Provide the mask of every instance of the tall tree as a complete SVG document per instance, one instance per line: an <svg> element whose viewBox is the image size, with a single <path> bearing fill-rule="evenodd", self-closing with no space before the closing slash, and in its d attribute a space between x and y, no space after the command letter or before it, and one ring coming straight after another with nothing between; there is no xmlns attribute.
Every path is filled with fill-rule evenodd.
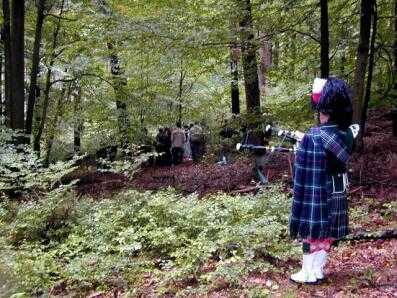
<svg viewBox="0 0 397 298"><path fill-rule="evenodd" d="M328 0L320 0L321 12L321 67L321 78L328 78L329 76L329 36L328 15Z"/></svg>
<svg viewBox="0 0 397 298"><path fill-rule="evenodd" d="M238 43L238 39L239 27L237 20L233 18L230 18L229 23L231 38L229 49L230 53L230 66L231 86L230 84L231 90L231 112L234 114L240 114L240 101L239 94L240 96L239 87L239 80L238 65L240 60L241 54L241 49Z"/></svg>
<svg viewBox="0 0 397 298"><path fill-rule="evenodd" d="M240 54L240 51L236 43L237 42L233 42L230 47L230 59L231 81L231 109L233 114L239 114L240 112L239 86L238 65L239 58Z"/></svg>
<svg viewBox="0 0 397 298"><path fill-rule="evenodd" d="M3 95L2 91L3 85L3 56L1 52L0 55L0 125L4 124L3 123L3 120L5 116L5 103L3 100Z"/></svg>
<svg viewBox="0 0 397 298"><path fill-rule="evenodd" d="M8 0L3 0L2 3L3 15L4 21L2 29L2 40L4 47L4 55L5 65L4 76L5 80L4 84L4 88L5 116L6 114L5 124L9 127L11 127L11 115L12 111L11 90L11 75L12 71L11 66L11 56L10 23L10 5Z"/></svg>
<svg viewBox="0 0 397 298"><path fill-rule="evenodd" d="M113 82L113 87L116 99L116 104L118 123L118 127L120 134L120 144L123 149L127 149L129 145L130 141L129 133L130 127L130 121L128 115L126 98L124 88L127 84L127 80L123 73L121 69L119 56L113 43L113 41L107 42L107 47L109 51L110 71L112 76ZM94 0L93 2L97 10L107 18L110 20L113 14L112 10L106 0Z"/></svg>
<svg viewBox="0 0 397 298"><path fill-rule="evenodd" d="M367 116L367 112L371 94L371 89L373 73L374 66L375 50L375 44L377 32L377 25L378 21L376 0L374 0L373 7L372 25L372 29L370 47L368 70L367 82L366 87L364 99L364 103L362 112L361 121L360 125L363 131L365 131L365 127ZM361 134L362 139L363 134ZM361 139L360 142L361 144Z"/></svg>
<svg viewBox="0 0 397 298"><path fill-rule="evenodd" d="M181 124L182 123L183 113L183 93L184 81L186 76L186 72L183 69L183 63L181 63L181 67L179 75L178 90L178 95L177 93L178 101L178 120Z"/></svg>
<svg viewBox="0 0 397 298"><path fill-rule="evenodd" d="M393 71L394 85L394 90L396 95L397 91L397 0L394 0L394 43L393 47L394 59Z"/></svg>
<svg viewBox="0 0 397 298"><path fill-rule="evenodd" d="M11 20L11 65L12 69L11 84L12 104L11 123L11 127L15 129L24 129L24 118L25 88L24 84L25 74L24 38L25 18L25 1L12 0L12 10Z"/></svg>
<svg viewBox="0 0 397 298"><path fill-rule="evenodd" d="M40 53L40 47L42 36L42 30L45 17L44 10L45 12L45 4L46 0L39 0L37 4L37 12L35 34L34 45L33 50L32 61L32 65L30 77L29 95L28 99L26 119L25 128L25 133L30 135L32 131L32 123L34 108L38 86L37 85L37 76L39 71Z"/></svg>
<svg viewBox="0 0 397 298"><path fill-rule="evenodd" d="M73 123L74 135L74 143L73 141L74 147L74 154L78 154L80 153L81 145L81 135L83 130L84 124L83 118L81 116L81 105L82 89L80 84L78 84L77 89L73 97L74 105L73 110L74 108L74 119Z"/></svg>
<svg viewBox="0 0 397 298"><path fill-rule="evenodd" d="M260 60L258 71L259 86L260 88L261 94L264 94L267 83L267 73L270 66L272 62L272 50L271 43L267 35L260 31L259 36L260 43L259 52L259 62Z"/></svg>
<svg viewBox="0 0 397 298"><path fill-rule="evenodd" d="M59 16L56 21L56 25L53 34L53 38L51 48L51 52L49 56L49 62L46 77L45 88L43 94L43 103L42 110L40 118L39 125L36 135L34 137L33 146L35 151L40 155L40 145L41 139L44 129L47 118L50 97L50 93L52 84L51 79L53 66L58 55L56 50L58 46L58 39L61 27L62 16L64 12L64 6L66 0L62 0L61 8L60 11Z"/></svg>
<svg viewBox="0 0 397 298"><path fill-rule="evenodd" d="M241 38L242 60L245 84L246 102L247 111L251 113L260 110L260 94L258 78L257 65L256 50L253 42L254 38L252 21L251 4L250 0L238 0L239 4L240 12L240 32Z"/></svg>
<svg viewBox="0 0 397 298"><path fill-rule="evenodd" d="M357 123L361 123L362 110L363 106L363 99L365 80L366 70L368 62L369 43L371 27L371 13L373 5L373 0L361 0L360 34L355 70L354 81L354 86L353 109L354 109L353 116L353 120Z"/></svg>
<svg viewBox="0 0 397 298"><path fill-rule="evenodd" d="M121 145L122 149L127 149L129 142L129 137L128 133L130 128L130 122L128 116L127 106L125 96L123 89L126 84L126 78L122 74L120 66L120 61L112 43L108 43L108 48L111 52L110 57L110 66L111 74L113 78L113 86L115 94L116 100L116 106L118 115L118 123L120 135Z"/></svg>

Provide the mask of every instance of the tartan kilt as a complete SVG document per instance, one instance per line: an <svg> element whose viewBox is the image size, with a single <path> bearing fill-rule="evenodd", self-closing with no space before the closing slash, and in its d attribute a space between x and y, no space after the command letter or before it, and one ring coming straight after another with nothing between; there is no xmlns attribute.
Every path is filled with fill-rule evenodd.
<svg viewBox="0 0 397 298"><path fill-rule="evenodd" d="M293 202L292 207L292 214L289 223L290 236L294 239L321 239L330 238L339 239L349 234L348 207L347 195L346 191L340 192L333 192L333 185L331 176L327 174L326 183L326 197L327 199L318 204L315 212L316 216L321 214L322 221L318 216L314 218L316 220L310 220L310 216L311 204L303 204L303 208Z"/></svg>
<svg viewBox="0 0 397 298"><path fill-rule="evenodd" d="M348 225L349 224L348 217L348 206L347 195L346 191L340 192L334 192L330 191L328 197L328 225L329 229L328 233L330 237L337 239L343 238L345 236L349 234L349 230ZM332 180L327 180L327 188L332 190Z"/></svg>

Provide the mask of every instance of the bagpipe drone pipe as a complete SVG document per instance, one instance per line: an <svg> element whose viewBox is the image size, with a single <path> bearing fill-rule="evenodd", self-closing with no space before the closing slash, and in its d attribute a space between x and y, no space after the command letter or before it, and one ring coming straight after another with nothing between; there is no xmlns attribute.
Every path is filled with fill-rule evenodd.
<svg viewBox="0 0 397 298"><path fill-rule="evenodd" d="M268 163L273 152L290 152L295 153L304 137L305 134L299 131L292 131L276 127L268 124L263 131L268 141L272 136L276 136L281 139L277 146L268 146L252 144L248 142L249 138L248 139L249 130L243 143L238 143L236 146L237 151L252 152L256 157L256 167L255 165L256 174L264 185L268 183L268 177L262 173L263 165ZM360 129L359 125L354 124L349 127L349 129L344 133L348 152L352 152L354 140L357 136ZM288 160L291 177L293 176L293 167L291 158L288 154ZM343 184L347 189L348 182L347 175L342 175L343 179ZM287 140L293 147L283 147L282 144ZM261 165L258 164L258 156L262 156ZM330 164L335 164L331 158Z"/></svg>
<svg viewBox="0 0 397 298"><path fill-rule="evenodd" d="M292 131L274 126L269 124L264 128L264 132L269 138L272 136L276 136L281 139L280 144L276 146L263 146L251 144L247 143L248 142L238 143L236 146L237 151L250 151L257 152L262 151L263 153L270 152L295 152L297 149L305 134L302 132L296 130ZM347 133L353 141L357 138L361 127L357 124L352 124L347 131ZM290 143L294 146L291 148L281 146L285 140Z"/></svg>
<svg viewBox="0 0 397 298"><path fill-rule="evenodd" d="M296 131L291 131L273 126L270 124L260 130L255 131L247 130L242 143L238 143L236 146L237 151L248 152L253 153L255 157L255 162L254 173L262 185L265 185L269 183L269 171L265 175L264 168L274 152L295 152L296 149L299 143L302 139L304 135L303 133ZM278 136L281 140L277 146L265 146L272 137L273 136ZM288 141L293 147L283 147L282 145L284 141ZM292 176L292 165L290 157L288 157L289 168Z"/></svg>
<svg viewBox="0 0 397 298"><path fill-rule="evenodd" d="M276 146L264 146L251 144L247 143L247 139L242 143L238 143L236 146L237 151L262 152L262 153L271 152L295 152L297 147L305 134L299 131L291 131L286 129L282 129L278 127L268 124L263 130L264 134L269 138L272 136L278 136L281 140L280 144ZM287 147L282 147L281 144L285 141L290 143L294 146L289 148Z"/></svg>

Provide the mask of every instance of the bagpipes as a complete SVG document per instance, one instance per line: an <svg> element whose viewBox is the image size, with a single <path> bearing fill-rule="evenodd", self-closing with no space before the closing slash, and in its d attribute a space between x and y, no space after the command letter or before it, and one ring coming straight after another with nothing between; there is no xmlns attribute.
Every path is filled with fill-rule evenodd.
<svg viewBox="0 0 397 298"><path fill-rule="evenodd" d="M280 143L276 146L260 146L252 144L247 144L249 131L247 133L244 144L238 143L236 146L237 151L244 151L253 152L260 155L266 155L267 152L271 152L265 157L265 162L268 162L273 152L296 152L298 148L300 143L304 139L305 134L299 131L292 131L284 129L279 128L271 125L267 125L263 131L264 135L270 138L273 134L281 139ZM353 141L357 136L360 130L360 126L356 124L352 124L347 131L348 136L351 140L351 145L348 151L352 151L353 147ZM261 171L261 166L256 165L255 167L257 176L260 180L262 184L268 184L268 179L269 173L265 176ZM291 176L293 176L293 169L291 157L292 156L288 155L289 168ZM286 141L292 144L292 148L284 147L281 145ZM343 176L343 185L348 185L347 176Z"/></svg>
<svg viewBox="0 0 397 298"><path fill-rule="evenodd" d="M297 131L292 131L284 129L268 124L263 130L264 134L270 137L273 135L281 138L281 143L277 146L262 146L244 143L238 143L236 146L237 151L261 151L265 153L268 152L295 152L297 147L304 136L304 133ZM292 148L284 147L280 146L286 140L294 146Z"/></svg>
<svg viewBox="0 0 397 298"><path fill-rule="evenodd" d="M246 134L245 139L243 144L239 143L236 146L237 151L253 152L256 156L263 156L267 155L265 159L259 160L255 159L255 167L254 169L256 177L258 178L261 184L265 185L269 183L269 170L266 175L263 171L263 167L269 160L273 152L294 152L299 144L299 142L304 138L304 133L297 131L290 131L285 129L281 129L272 125L268 124L262 129L261 133L264 139L270 139L273 135L281 138L281 142L276 146L264 146L249 144L249 135L253 131L247 131ZM281 146L285 140L294 146L291 148ZM289 168L292 176L292 161L288 155ZM271 152L268 154L266 153Z"/></svg>
<svg viewBox="0 0 397 298"><path fill-rule="evenodd" d="M265 153L268 152L296 152L297 149L305 134L299 131L292 131L274 126L268 124L263 131L268 136L274 135L280 138L281 140L280 144L276 146L262 146L244 143L238 143L236 146L237 151L261 151ZM348 128L348 133L351 134L353 141L357 137L361 127L357 124L353 124ZM294 146L291 148L281 146L285 140Z"/></svg>

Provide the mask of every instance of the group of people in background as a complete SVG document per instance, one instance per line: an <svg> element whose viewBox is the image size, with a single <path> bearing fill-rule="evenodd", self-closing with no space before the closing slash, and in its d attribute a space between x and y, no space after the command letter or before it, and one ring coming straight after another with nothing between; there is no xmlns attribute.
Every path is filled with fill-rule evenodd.
<svg viewBox="0 0 397 298"><path fill-rule="evenodd" d="M175 128L164 127L166 128L159 128L156 138L156 152L160 154L157 160L159 165L176 165L181 163L185 160L192 160L197 163L204 154L205 142L205 132L199 123L182 126L180 122L177 122Z"/></svg>

